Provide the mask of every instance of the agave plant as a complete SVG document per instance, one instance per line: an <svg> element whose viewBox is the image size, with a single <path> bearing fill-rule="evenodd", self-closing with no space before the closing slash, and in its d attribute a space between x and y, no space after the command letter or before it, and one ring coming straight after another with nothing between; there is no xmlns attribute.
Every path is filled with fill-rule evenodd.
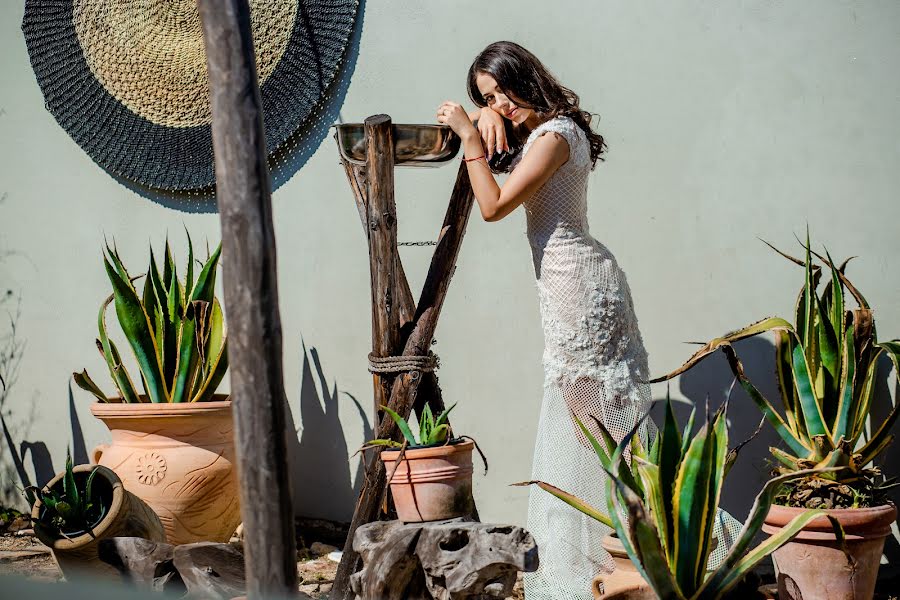
<svg viewBox="0 0 900 600"><path fill-rule="evenodd" d="M872 423L872 402L877 363L882 354L887 355L897 369L900 356L900 340L878 343L872 310L864 297L844 274L849 260L837 267L826 250L824 257L812 250L807 233L804 261L792 257L774 248L780 255L805 268L805 279L796 304L795 325L782 318L770 317L715 339L702 346L683 366L653 382L668 380L688 370L717 350L723 350L734 375L786 444L787 449L770 448L783 473L821 467L844 467L801 480L788 488L787 496L779 499L779 503L812 508L857 507L880 502L879 495L887 487L881 484L879 470L869 465L893 440L892 428L898 416L899 402L881 423ZM747 377L731 343L767 332L775 334L775 364L783 411L783 416ZM824 266L830 273L821 295L817 293ZM851 298L856 302L856 309L848 306ZM867 424L873 434L866 437ZM813 256L822 263L815 265Z"/></svg>
<svg viewBox="0 0 900 600"><path fill-rule="evenodd" d="M159 270L151 246L149 267L146 274L132 277L126 269L117 251L106 246L104 265L114 292L102 303L98 317L99 337L96 344L107 365L112 379L123 401L129 403L147 401L158 403L167 402L193 402L210 400L226 372L228 364L226 330L221 306L214 294L217 266L221 250L221 245L211 253L195 279L193 247L188 234L188 258L185 281L178 280L175 264L167 240L162 275ZM114 302L118 320L138 363L144 396L140 395L133 379L122 363L120 352L107 333L106 316L108 306ZM85 371L73 374L76 384L105 403L108 398ZM142 294L138 294L133 281L144 278Z"/></svg>
<svg viewBox="0 0 900 600"><path fill-rule="evenodd" d="M695 417L693 412L683 431L678 428L671 405L668 401L664 424L647 451L636 439L637 426L617 445L602 423L596 420L602 434L602 442L597 440L579 420L578 424L593 447L603 468L608 473L606 513L566 493L561 494L542 482L524 482L537 484L586 514L614 527L627 553L638 570L662 600L711 600L721 598L739 583L756 564L791 538L822 511L807 511L797 517L779 532L750 551L751 542L760 529L778 488L785 481L811 473L801 471L770 479L756 498L747 521L723 562L708 572L709 557L713 547L713 528L718 515L722 484L742 445L729 451L725 414L726 403L693 435L692 430ZM632 458L630 467L625 458L625 448L631 448Z"/></svg>
<svg viewBox="0 0 900 600"><path fill-rule="evenodd" d="M435 418L430 406L426 403L421 416L419 427L419 435L418 440L413 433L407 420L391 409L385 406L380 406L395 422L405 438L405 445L411 448L428 446L448 442L452 433L447 421L449 413L457 404L452 405ZM364 444L363 449L381 446L396 448L404 447L404 443L389 439L378 438Z"/></svg>
<svg viewBox="0 0 900 600"><path fill-rule="evenodd" d="M70 453L67 451L65 474L62 481L63 487L62 491L47 489L41 490L35 486L26 487L24 491L31 507L39 498L44 508L39 526L50 527L63 536L77 532L86 531L90 532L95 524L103 517L104 509L101 502L93 492L92 486L96 468L89 473L83 485L79 485L73 472L73 465Z"/></svg>

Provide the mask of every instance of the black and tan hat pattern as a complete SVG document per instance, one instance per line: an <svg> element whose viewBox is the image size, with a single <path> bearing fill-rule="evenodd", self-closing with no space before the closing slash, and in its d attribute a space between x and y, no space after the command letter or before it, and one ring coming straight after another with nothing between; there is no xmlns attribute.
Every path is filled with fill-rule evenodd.
<svg viewBox="0 0 900 600"><path fill-rule="evenodd" d="M48 109L63 128L91 158L110 173L151 188L176 191L209 189L215 183L206 59L200 19L195 0L26 0L23 29L31 62ZM249 0L258 74L263 104L269 156L301 128L323 98L340 68L358 13L358 0Z"/></svg>

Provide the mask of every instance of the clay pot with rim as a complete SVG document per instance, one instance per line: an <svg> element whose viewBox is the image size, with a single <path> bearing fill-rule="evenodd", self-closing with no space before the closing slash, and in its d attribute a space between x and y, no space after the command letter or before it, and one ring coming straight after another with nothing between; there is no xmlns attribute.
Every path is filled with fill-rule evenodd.
<svg viewBox="0 0 900 600"><path fill-rule="evenodd" d="M615 531L601 539L601 545L612 557L616 567L613 572L608 574L602 573L596 576L592 582L592 592L595 600L656 600L657 596L650 586L636 568L629 557Z"/></svg>
<svg viewBox="0 0 900 600"><path fill-rule="evenodd" d="M235 460L231 403L226 396L217 395L213 401L196 403L124 403L118 399L91 405L91 413L107 426L112 436L112 443L98 445L93 452L93 461L114 470L121 479L126 489L145 501L158 515L165 529L168 543L176 545L204 541L227 542L241 521Z"/></svg>
<svg viewBox="0 0 900 600"><path fill-rule="evenodd" d="M855 568L850 565L833 532L831 524L826 516L817 517L801 530L799 534L772 554L775 567L779 600L799 600L803 598L835 598L865 600L873 598L877 574L885 540L897 515L897 510L892 504L877 507L853 509L832 509L825 512L839 521L845 532L847 548L855 563ZM768 534L776 533L792 519L807 509L772 505L762 528Z"/></svg>
<svg viewBox="0 0 900 600"><path fill-rule="evenodd" d="M472 492L472 451L475 445L472 441L467 440L449 444L405 449L403 459L397 464L401 450L386 450L381 452L381 459L385 462L386 472L390 478L390 488L399 520L406 522L422 522L443 520L471 515L474 508Z"/></svg>
<svg viewBox="0 0 900 600"><path fill-rule="evenodd" d="M81 575L101 575L116 579L120 577L118 569L100 560L98 556L98 547L101 540L118 536L140 537L157 542L165 542L166 536L160 520L150 507L139 498L125 489L122 482L115 472L103 466L79 465L72 469L77 481L82 484L92 470L97 469L91 488L100 496L104 509L98 521L92 525L90 531L65 532L63 536L54 528L41 524L44 508L39 498L35 503L31 513L36 537L49 548L60 570L66 578ZM65 471L56 475L44 488L61 490Z"/></svg>

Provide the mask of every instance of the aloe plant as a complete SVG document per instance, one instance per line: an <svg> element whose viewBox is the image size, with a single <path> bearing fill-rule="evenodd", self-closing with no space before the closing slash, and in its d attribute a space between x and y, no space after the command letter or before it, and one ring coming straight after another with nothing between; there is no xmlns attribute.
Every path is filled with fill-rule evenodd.
<svg viewBox="0 0 900 600"><path fill-rule="evenodd" d="M104 509L102 502L93 491L93 480L97 470L95 466L81 486L74 475L71 456L67 450L64 476L62 480L62 491L51 489L40 489L35 486L25 487L25 495L32 507L39 498L44 508L37 526L50 527L61 536L84 531L91 532L94 525L103 517Z"/></svg>
<svg viewBox="0 0 900 600"><path fill-rule="evenodd" d="M405 445L410 448L427 446L448 442L452 433L448 421L448 416L450 412L457 404L451 405L436 418L427 402L422 413L419 425L419 435L417 440L407 420L391 409L385 406L380 406L395 422L403 435L405 439ZM378 438L364 444L363 449L379 446L398 448L403 447L404 443L389 439Z"/></svg>
<svg viewBox="0 0 900 600"><path fill-rule="evenodd" d="M671 405L668 401L664 424L647 451L636 439L637 426L617 445L602 423L595 419L600 429L602 441L598 441L579 420L579 426L595 450L601 465L608 475L605 512L566 493L559 493L543 482L525 482L516 485L536 484L588 515L613 527L635 566L662 600L711 600L720 598L737 585L756 564L790 539L805 525L824 511L805 511L777 533L751 551L751 542L760 529L779 486L786 481L813 472L801 471L770 479L757 497L744 526L723 562L711 572L707 570L723 482L741 446L729 451L725 412L727 403L693 435L692 430L695 418L693 412L683 432L678 426ZM626 464L625 448L631 448L631 465Z"/></svg>
<svg viewBox="0 0 900 600"><path fill-rule="evenodd" d="M889 356L900 378L900 340L877 341L873 312L865 298L844 274L849 260L837 267L826 250L824 256L812 250L807 233L804 261L774 249L781 255L804 268L805 276L796 304L794 325L782 318L770 317L707 342L679 368L653 382L668 380L688 370L719 349L723 351L735 376L784 442L786 449L770 448L782 474L818 467L844 467L796 481L778 501L789 505L828 508L865 506L880 502L879 496L887 486L881 482L880 470L871 466L872 462L893 440L892 428L898 416L899 402L883 421L873 423L871 410L877 364L882 354ZM775 338L775 368L778 380L783 414L758 389L746 375L732 342L773 331ZM829 274L820 295L818 290L825 268ZM857 307L850 308L851 297Z"/></svg>
<svg viewBox="0 0 900 600"><path fill-rule="evenodd" d="M107 333L106 316L109 305L114 303L116 315L139 366L141 383L145 398L154 403L207 401L211 399L228 367L226 330L221 305L214 295L217 266L221 251L221 244L211 253L194 280L194 261L193 246L188 234L188 257L185 280L179 280L168 242L165 245L163 269L161 275L151 247L147 274L132 277L125 267L116 249L106 246L103 263L114 292L101 304L98 319L99 337L96 344L107 365L111 377L123 401L131 403L143 401L134 380L122 363L120 350ZM72 374L78 386L91 393L101 402L107 402L107 396L85 371ZM141 295L133 283L140 278L144 280Z"/></svg>

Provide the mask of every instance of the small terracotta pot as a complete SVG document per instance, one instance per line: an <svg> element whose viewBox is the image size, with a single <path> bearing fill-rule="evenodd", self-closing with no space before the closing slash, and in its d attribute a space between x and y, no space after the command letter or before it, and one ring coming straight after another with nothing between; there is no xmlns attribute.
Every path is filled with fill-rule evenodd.
<svg viewBox="0 0 900 600"><path fill-rule="evenodd" d="M877 573L885 539L898 512L892 504L873 508L827 510L827 514L837 519L844 528L848 550L855 562L855 569L850 566L833 533L830 521L824 516L814 519L792 540L774 552L772 556L776 571L779 600L799 600L803 598L832 598L868 600L873 597ZM793 518L802 513L805 509L772 505L762 530L770 534L776 533Z"/></svg>
<svg viewBox="0 0 900 600"><path fill-rule="evenodd" d="M231 402L219 396L217 401L197 403L123 403L119 401L92 404L91 413L106 424L112 435L112 443L98 445L93 452L93 461L114 470L120 477L126 489L143 499L157 514L164 525L169 544L183 544L204 541L227 542L241 520L235 464Z"/></svg>
<svg viewBox="0 0 900 600"><path fill-rule="evenodd" d="M35 502L31 513L36 537L44 544L49 547L60 570L66 577L102 574L111 578L120 578L119 570L98 559L98 547L100 540L120 536L141 537L157 542L165 542L166 536L159 518L140 498L125 490L119 477L111 470L103 466L79 465L72 468L75 475L97 469L92 486L108 505L104 516L90 531L67 537L59 536L54 529L42 525L40 518L43 506L39 499ZM61 491L65 471L56 475L45 487Z"/></svg>
<svg viewBox="0 0 900 600"><path fill-rule="evenodd" d="M615 564L615 570L611 573L597 575L592 582L592 592L596 600L656 600L657 597L650 586L638 571L628 556L620 540L614 532L601 540L601 545L612 557Z"/></svg>
<svg viewBox="0 0 900 600"><path fill-rule="evenodd" d="M398 467L396 462L400 454L399 450L382 451L381 457L385 464L387 475L391 476L390 487L399 519L404 522L436 521L471 515L474 507L472 492L472 451L475 443L467 440L459 443L423 448L406 449Z"/></svg>

